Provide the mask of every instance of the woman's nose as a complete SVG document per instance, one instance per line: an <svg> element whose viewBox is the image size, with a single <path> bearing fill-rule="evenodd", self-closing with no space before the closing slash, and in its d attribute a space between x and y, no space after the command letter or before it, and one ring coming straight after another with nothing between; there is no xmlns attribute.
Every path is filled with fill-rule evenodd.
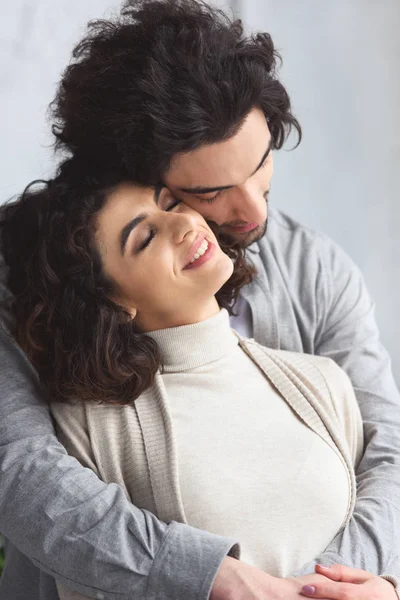
<svg viewBox="0 0 400 600"><path fill-rule="evenodd" d="M185 240L186 236L198 229L198 220L195 215L183 212L172 213L167 213L169 218L165 220L165 224L168 230L170 235L172 235L172 239L175 244L180 244Z"/></svg>

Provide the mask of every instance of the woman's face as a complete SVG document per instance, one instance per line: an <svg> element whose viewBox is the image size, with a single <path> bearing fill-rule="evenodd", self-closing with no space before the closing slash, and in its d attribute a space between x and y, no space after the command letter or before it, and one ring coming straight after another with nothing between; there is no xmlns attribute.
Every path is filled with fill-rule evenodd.
<svg viewBox="0 0 400 600"><path fill-rule="evenodd" d="M97 214L95 239L100 252L105 273L115 283L115 292L112 299L131 313L141 331L149 331L198 322L214 314L219 310L214 295L229 278L233 270L232 261L221 250L214 235L202 217L192 209L176 200L166 188L159 189L145 188L129 183L122 183L110 194L104 208Z"/></svg>

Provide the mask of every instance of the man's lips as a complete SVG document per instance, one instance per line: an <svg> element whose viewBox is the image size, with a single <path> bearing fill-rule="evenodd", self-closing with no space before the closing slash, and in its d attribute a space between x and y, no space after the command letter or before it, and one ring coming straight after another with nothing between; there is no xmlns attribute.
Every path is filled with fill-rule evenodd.
<svg viewBox="0 0 400 600"><path fill-rule="evenodd" d="M247 233L253 230L258 227L258 223L245 223L247 224L237 225L238 226L229 225L223 226L223 229L226 229L233 233Z"/></svg>

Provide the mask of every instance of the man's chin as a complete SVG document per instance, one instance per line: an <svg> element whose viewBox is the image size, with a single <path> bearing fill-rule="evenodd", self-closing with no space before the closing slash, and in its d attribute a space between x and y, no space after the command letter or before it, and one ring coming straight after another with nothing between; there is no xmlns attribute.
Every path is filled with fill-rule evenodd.
<svg viewBox="0 0 400 600"><path fill-rule="evenodd" d="M238 243L242 248L246 248L252 244L258 241L266 234L268 222L268 218L263 225L260 225L256 228L249 232L244 234L229 234L229 238Z"/></svg>

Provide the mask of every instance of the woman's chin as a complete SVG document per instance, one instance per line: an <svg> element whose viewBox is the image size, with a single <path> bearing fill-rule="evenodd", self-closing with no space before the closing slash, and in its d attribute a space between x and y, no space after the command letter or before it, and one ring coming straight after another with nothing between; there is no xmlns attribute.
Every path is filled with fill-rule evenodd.
<svg viewBox="0 0 400 600"><path fill-rule="evenodd" d="M225 253L224 256L224 261L225 275L225 279L224 283L225 283L229 280L232 275L234 271L234 264L232 260Z"/></svg>
<svg viewBox="0 0 400 600"><path fill-rule="evenodd" d="M228 281L232 275L234 270L234 265L232 260L228 256L224 254L222 259L218 267L218 272L215 273L215 281L218 286L215 290L215 293L221 289Z"/></svg>

